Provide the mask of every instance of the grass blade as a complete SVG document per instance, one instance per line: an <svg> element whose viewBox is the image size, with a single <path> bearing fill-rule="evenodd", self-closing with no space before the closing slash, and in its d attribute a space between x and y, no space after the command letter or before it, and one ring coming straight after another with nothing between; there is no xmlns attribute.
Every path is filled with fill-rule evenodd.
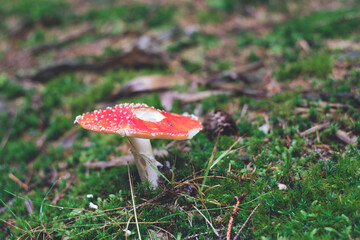
<svg viewBox="0 0 360 240"><path fill-rule="evenodd" d="M135 201L134 197L132 181L130 173L130 168L128 163L128 172L130 187L132 200L134 213L135 220L138 233L139 239L141 240L141 235L138 222L136 210Z"/></svg>

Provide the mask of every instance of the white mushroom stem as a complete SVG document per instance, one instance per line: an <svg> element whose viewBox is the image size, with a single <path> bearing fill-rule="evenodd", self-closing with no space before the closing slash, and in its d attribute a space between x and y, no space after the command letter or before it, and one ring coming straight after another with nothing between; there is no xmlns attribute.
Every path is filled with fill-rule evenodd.
<svg viewBox="0 0 360 240"><path fill-rule="evenodd" d="M155 189L158 185L159 175L158 171L158 167L163 165L157 161L154 156L153 153L150 141L150 139L138 138L132 137L128 137L131 146L131 150L134 156L135 163L137 167L140 177L143 182L149 181L150 185Z"/></svg>

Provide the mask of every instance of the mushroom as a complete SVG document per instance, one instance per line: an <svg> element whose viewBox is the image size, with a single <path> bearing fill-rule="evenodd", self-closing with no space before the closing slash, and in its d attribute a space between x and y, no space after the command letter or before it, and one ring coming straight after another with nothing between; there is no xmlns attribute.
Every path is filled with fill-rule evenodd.
<svg viewBox="0 0 360 240"><path fill-rule="evenodd" d="M182 115L171 113L156 109L145 104L126 104L118 105L101 110L97 110L77 116L74 123L79 123L83 128L94 131L118 134L128 138L134 158L140 177L143 182L148 181L153 188L158 187L159 172L157 168L163 166L155 158L153 154L150 139L170 139L179 140L190 139L202 130L202 126L195 116L191 115Z"/></svg>

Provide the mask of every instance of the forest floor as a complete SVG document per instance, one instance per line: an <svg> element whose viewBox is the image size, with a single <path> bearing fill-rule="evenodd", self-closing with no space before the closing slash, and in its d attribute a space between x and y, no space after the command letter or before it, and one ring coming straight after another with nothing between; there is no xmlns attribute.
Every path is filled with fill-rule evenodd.
<svg viewBox="0 0 360 240"><path fill-rule="evenodd" d="M106 1L15 0L1 3L0 16L0 239L278 239L360 239L360 153L358 145L360 131L360 3L354 0L334 1L258 0L254 1L216 0L186 1L141 0L131 1L110 0ZM186 112L198 116L205 128L190 141L152 140L156 158L166 166L163 170L165 179L155 191L140 180L131 156L127 140L118 135L90 132L73 123L76 116L89 111L130 102L147 104L156 108L181 114Z"/></svg>

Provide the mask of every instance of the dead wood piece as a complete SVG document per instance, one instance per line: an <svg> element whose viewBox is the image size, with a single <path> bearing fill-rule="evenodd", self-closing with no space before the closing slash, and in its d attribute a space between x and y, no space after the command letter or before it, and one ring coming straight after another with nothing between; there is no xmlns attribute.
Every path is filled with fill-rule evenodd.
<svg viewBox="0 0 360 240"><path fill-rule="evenodd" d="M111 99L109 100L114 100L120 97L127 97L133 94L143 92L157 91L169 89L176 85L181 85L185 84L184 78L175 75L167 76L155 75L150 76L144 76L138 77L133 79L122 87L114 90L111 95Z"/></svg>
<svg viewBox="0 0 360 240"><path fill-rule="evenodd" d="M318 104L322 107L326 107L327 105L331 107L332 108L351 108L351 106L346 104L338 103L336 103L326 102L323 101Z"/></svg>
<svg viewBox="0 0 360 240"><path fill-rule="evenodd" d="M61 75L59 74L63 74L76 71L91 71L93 72L98 70L100 65L95 63L80 63L76 61L72 60L67 60L62 62L56 63L54 63L42 69L41 69L35 74L31 76L25 76L20 78L29 79L33 81L44 83L55 77Z"/></svg>
<svg viewBox="0 0 360 240"><path fill-rule="evenodd" d="M200 101L205 98L217 95L225 94L226 95L230 95L231 92L230 91L218 90L219 91L213 90L215 91L208 91L189 93L184 93L178 94L176 95L176 99L181 101L185 103L195 102Z"/></svg>
<svg viewBox="0 0 360 240"><path fill-rule="evenodd" d="M53 42L40 45L30 49L30 53L34 55L37 55L46 51L54 49L58 49L62 47L70 44L76 41L83 36L94 31L96 29L92 26L87 26L86 28L78 33L74 34L75 35L70 36L62 41L57 42Z"/></svg>
<svg viewBox="0 0 360 240"><path fill-rule="evenodd" d="M146 50L148 49L143 49L136 46L119 54L110 57L102 61L99 67L98 71L114 69L121 67L137 68L148 67L163 67L167 65L165 57L161 52L155 52Z"/></svg>
<svg viewBox="0 0 360 240"><path fill-rule="evenodd" d="M225 90L210 90L212 91L192 92L179 93L175 91L170 91L164 92L160 94L161 103L165 110L169 111L172 109L172 105L174 101L174 100L178 100L183 103L187 103L196 102L200 101L205 98L217 95L225 94L226 95L231 95L233 91Z"/></svg>
<svg viewBox="0 0 360 240"><path fill-rule="evenodd" d="M126 156L117 157L110 161L103 161L93 162L90 160L86 162L83 164L85 167L92 168L106 168L118 166L122 165L126 165L129 163L130 163L134 162L134 158L133 155L124 155Z"/></svg>
<svg viewBox="0 0 360 240"><path fill-rule="evenodd" d="M235 93L243 95L247 95L257 97L264 97L266 96L266 92L260 90L252 89L236 90L235 88Z"/></svg>
<svg viewBox="0 0 360 240"><path fill-rule="evenodd" d="M305 98L314 99L321 99L327 101L331 98L344 99L351 99L357 103L358 104L360 104L360 95L349 92L337 93L327 93L323 92L317 93L312 93L308 91L303 91L303 94Z"/></svg>
<svg viewBox="0 0 360 240"><path fill-rule="evenodd" d="M337 130L336 133L336 135L339 139L348 144L355 144L357 142L356 138L353 138L349 137L349 135L345 132L341 130Z"/></svg>
<svg viewBox="0 0 360 240"><path fill-rule="evenodd" d="M309 135L316 132L317 131L325 129L329 127L331 123L327 122L319 125L317 125L300 133L300 136L304 137L305 136Z"/></svg>
<svg viewBox="0 0 360 240"><path fill-rule="evenodd" d="M238 197L239 196L235 196L236 202L236 204L233 209L228 225L226 236L226 240L230 240L231 238L231 230L233 225L234 219L237 213L239 205L244 198L245 198L247 194L245 192Z"/></svg>
<svg viewBox="0 0 360 240"><path fill-rule="evenodd" d="M258 61L256 62L255 62L243 65L236 68L228 72L228 74L232 74L233 73L237 74L244 73L257 70L265 66L263 61Z"/></svg>
<svg viewBox="0 0 360 240"><path fill-rule="evenodd" d="M151 49L145 49L141 48L135 44L134 46L131 46L119 53L99 61L87 62L80 62L73 60L69 60L53 64L40 70L35 74L31 76L25 76L20 78L27 78L33 81L44 83L57 76L61 74L78 71L100 72L112 69L116 69L121 67L126 68L160 67L163 67L167 65L167 62L165 56L162 52Z"/></svg>
<svg viewBox="0 0 360 240"><path fill-rule="evenodd" d="M257 70L263 67L264 65L262 61L258 61L258 62L247 64L231 70L225 73L226 74L221 74L217 76L209 78L205 80L206 84L212 86L217 83L233 83L233 82L241 80L242 81L250 84L255 83L262 82L262 78L254 74L249 73L249 72Z"/></svg>

